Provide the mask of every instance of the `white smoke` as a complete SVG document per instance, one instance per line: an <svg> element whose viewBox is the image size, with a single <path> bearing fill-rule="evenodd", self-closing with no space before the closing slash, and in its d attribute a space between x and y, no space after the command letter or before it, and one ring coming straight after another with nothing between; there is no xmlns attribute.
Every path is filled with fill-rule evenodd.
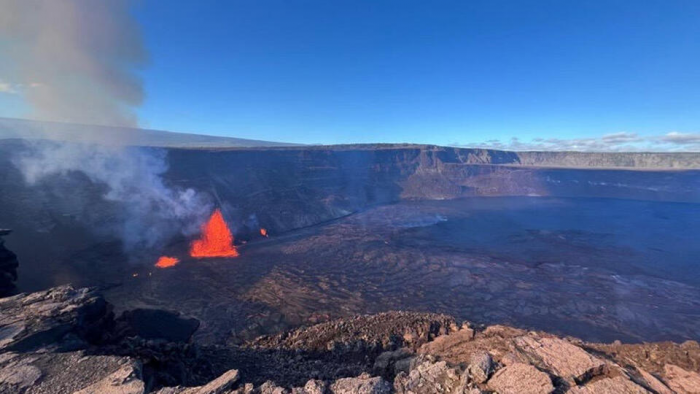
<svg viewBox="0 0 700 394"><path fill-rule="evenodd" d="M0 79L14 86L26 86L22 93L33 108L32 117L37 119L89 124L104 124L118 126L135 126L138 121L133 109L142 103L144 95L141 79L135 71L145 65L147 57L142 41L139 27L131 13L131 0L0 0ZM115 140L119 143L119 136L114 135Z"/></svg>
<svg viewBox="0 0 700 394"><path fill-rule="evenodd" d="M119 203L121 226L119 233L127 250L157 247L172 237L179 234L190 235L197 232L201 223L213 209L208 197L189 188L179 189L168 187L161 176L167 170L165 150L138 148L118 148L107 146L49 142L43 141L31 145L28 150L15 158L14 163L23 173L27 182L33 185L47 177L56 175L67 176L76 171L83 173L92 182L107 185L107 191L103 197L109 201Z"/></svg>
<svg viewBox="0 0 700 394"><path fill-rule="evenodd" d="M131 13L131 0L0 0L0 79L13 86L26 87L18 91L33 108L34 119L117 126L137 126L135 108L143 101L143 88L137 70L144 65L147 57L143 46L139 27ZM80 136L78 143L44 142L33 144L13 161L23 173L28 183L34 184L49 176L81 172L93 182L106 185L108 189L103 198L120 204L123 210L121 235L127 248L155 246L179 232L190 234L212 210L207 197L190 189L182 190L168 187L162 177L167 168L165 151L127 147L131 140L126 128L119 128L113 134L95 133Z"/></svg>

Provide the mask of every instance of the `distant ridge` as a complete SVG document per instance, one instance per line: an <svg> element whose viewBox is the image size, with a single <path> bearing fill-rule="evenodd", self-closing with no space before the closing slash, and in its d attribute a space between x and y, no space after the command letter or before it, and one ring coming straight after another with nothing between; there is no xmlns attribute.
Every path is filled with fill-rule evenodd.
<svg viewBox="0 0 700 394"><path fill-rule="evenodd" d="M78 124L30 120L0 117L0 139L44 139L64 141L101 142L122 142L129 145L156 147L185 148L224 148L247 147L272 147L295 146L295 144L227 137L212 136L147 129L123 127Z"/></svg>
<svg viewBox="0 0 700 394"><path fill-rule="evenodd" d="M443 163L456 164L474 164L553 168L625 169L682 170L700 170L700 152L582 152L542 151L506 151L478 148L450 147L433 145L402 143L382 143L330 145L307 145L195 134L135 128L89 125L27 120L0 117L0 140L21 139L29 140L38 139L90 142L118 142L134 146L215 150L219 151L244 149L251 150L290 150L339 152L340 151L381 151L394 150L417 151L436 155Z"/></svg>

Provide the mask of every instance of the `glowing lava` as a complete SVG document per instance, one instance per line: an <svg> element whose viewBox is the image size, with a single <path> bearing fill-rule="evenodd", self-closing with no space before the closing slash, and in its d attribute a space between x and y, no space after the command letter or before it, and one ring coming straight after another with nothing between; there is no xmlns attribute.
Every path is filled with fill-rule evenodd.
<svg viewBox="0 0 700 394"><path fill-rule="evenodd" d="M235 257L240 255L233 245L234 238L223 217L221 212L218 208L212 214L208 222L202 226L202 234L201 238L192 242L190 252L191 257L197 258L218 257Z"/></svg>
<svg viewBox="0 0 700 394"><path fill-rule="evenodd" d="M268 234L266 229L264 228L260 228L260 234L265 237L268 237Z"/></svg>
<svg viewBox="0 0 700 394"><path fill-rule="evenodd" d="M173 257L165 256L161 256L155 265L155 267L162 268L167 268L172 267L178 264L179 263L179 259Z"/></svg>

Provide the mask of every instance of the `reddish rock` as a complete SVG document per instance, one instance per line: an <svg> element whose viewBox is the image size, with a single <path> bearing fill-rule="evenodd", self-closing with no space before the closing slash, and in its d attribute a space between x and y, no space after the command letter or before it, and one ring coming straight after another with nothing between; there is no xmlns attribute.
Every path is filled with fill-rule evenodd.
<svg viewBox="0 0 700 394"><path fill-rule="evenodd" d="M291 394L324 394L326 391L326 383L320 380L314 380L312 379L307 382L304 387L300 387L292 389Z"/></svg>
<svg viewBox="0 0 700 394"><path fill-rule="evenodd" d="M454 393L462 391L463 384L461 376L455 369L448 366L446 362L441 361L439 362L424 362L413 369L407 374L403 372L398 374L394 381L394 389L396 393L403 394L421 394L444 393Z"/></svg>
<svg viewBox="0 0 700 394"><path fill-rule="evenodd" d="M637 372L638 376L634 377L635 381L639 384L648 388L654 391L659 394L674 394L672 390L661 381L653 375L645 370L640 368L636 368L635 372Z"/></svg>
<svg viewBox="0 0 700 394"><path fill-rule="evenodd" d="M700 374L690 371L688 371L672 364L667 364L664 369L665 377L666 382L671 389L681 394L693 394L700 393Z"/></svg>
<svg viewBox="0 0 700 394"><path fill-rule="evenodd" d="M493 365L493 361L490 354L484 351L480 351L472 354L468 368L468 372L471 379L477 383L484 383L489 377L492 371Z"/></svg>
<svg viewBox="0 0 700 394"><path fill-rule="evenodd" d="M531 365L521 363L517 363L501 369L495 373L488 383L489 388L501 394L548 394L554 391L554 387L550 378L547 374L538 370Z"/></svg>
<svg viewBox="0 0 700 394"><path fill-rule="evenodd" d="M421 352L426 353L443 353L452 348L461 345L466 342L471 342L474 338L474 330L466 326L456 332L446 335L439 336L434 340L426 344L421 348Z"/></svg>
<svg viewBox="0 0 700 394"><path fill-rule="evenodd" d="M335 394L389 394L391 391L391 385L380 377L372 377L368 374L364 374L354 378L345 378L336 380L330 387L330 393Z"/></svg>
<svg viewBox="0 0 700 394"><path fill-rule="evenodd" d="M142 379L141 366L138 362L124 365L118 370L92 385L74 393L75 394L145 394L145 385Z"/></svg>
<svg viewBox="0 0 700 394"><path fill-rule="evenodd" d="M570 382L582 383L605 372L606 366L605 362L591 355L579 347L561 339L550 337L542 337L529 335L516 338L514 342L515 350L532 364L539 367L550 371L554 374Z"/></svg>
<svg viewBox="0 0 700 394"><path fill-rule="evenodd" d="M650 392L623 376L618 376L611 378L607 378L597 379L583 386L574 387L567 392L571 394L650 394Z"/></svg>

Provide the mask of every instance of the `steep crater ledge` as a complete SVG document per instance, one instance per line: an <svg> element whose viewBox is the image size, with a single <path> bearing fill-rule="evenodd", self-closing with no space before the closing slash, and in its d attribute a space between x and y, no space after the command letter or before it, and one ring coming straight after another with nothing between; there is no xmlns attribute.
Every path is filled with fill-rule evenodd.
<svg viewBox="0 0 700 394"><path fill-rule="evenodd" d="M168 184L209 193L217 204L224 207L228 219L243 223L253 217L275 233L314 225L359 211L369 206L408 200L436 200L483 196L537 196L615 198L700 203L700 153L589 153L567 152L513 152L406 144L402 145L352 145L273 148L166 148L168 167L165 177ZM24 140L0 139L0 198L0 221L24 233L30 229L72 225L76 221L105 227L114 221L120 208L112 202L102 201L100 197L107 190L76 173L69 173L28 186L12 160L32 146ZM259 231L241 226L238 231Z"/></svg>
<svg viewBox="0 0 700 394"><path fill-rule="evenodd" d="M201 346L187 341L193 332L176 339L153 336L124 328L135 328L133 319L114 318L111 306L93 290L62 286L45 291L0 299L0 393L29 393L212 394L252 393L339 394L366 393L543 393L694 393L700 385L700 345L693 340L682 343L608 344L588 343L571 337L563 338L543 332L530 332L506 326L475 326L441 314L393 312L339 319L268 337L261 337L242 345ZM160 310L149 313L149 326L175 331L190 323L183 317L178 322Z"/></svg>
<svg viewBox="0 0 700 394"><path fill-rule="evenodd" d="M700 153L636 153L516 152L411 145L351 145L341 146L267 149L173 149L168 151L170 168L166 176L171 183L188 186L211 193L222 203L232 206L242 220L253 214L269 228L278 232L308 226L354 213L368 206L408 200L435 200L491 196L540 196L614 198L682 202L700 202L700 190L696 186L700 180Z"/></svg>

